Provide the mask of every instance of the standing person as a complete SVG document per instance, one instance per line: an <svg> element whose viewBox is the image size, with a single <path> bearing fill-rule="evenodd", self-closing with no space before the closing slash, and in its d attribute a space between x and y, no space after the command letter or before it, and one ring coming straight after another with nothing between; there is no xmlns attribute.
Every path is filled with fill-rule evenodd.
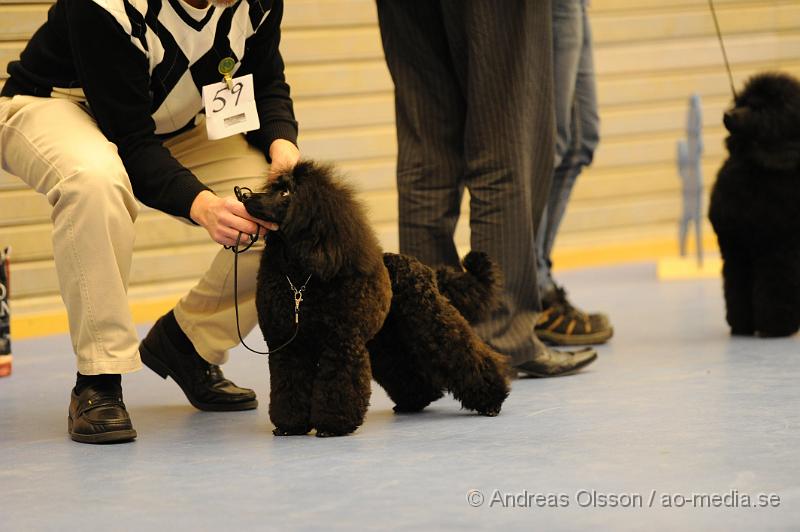
<svg viewBox="0 0 800 532"><path fill-rule="evenodd" d="M163 377L172 376L195 407L204 410L243 410L257 407L255 393L226 380L218 365L227 360L227 350L237 344L231 277L233 254L221 249L207 272L173 310L159 320L140 346L126 298L134 240L134 225L140 202L206 229L214 242L232 245L240 232L255 233L260 225L274 230L275 226L251 218L238 200L217 196L250 179L260 181L270 167L292 167L298 159L297 128L279 49L282 0L135 0L58 0L9 72L0 100L0 161L4 170L18 176L46 197L52 208L54 258L62 296L67 310L78 372L69 407L69 433L76 442L95 443L131 440L137 436L122 399L121 374L139 370L143 362ZM251 73L259 128L210 142L198 114L203 110L201 87L222 81L221 71L240 77ZM257 321L253 301L259 253L250 253L240 257L242 304L241 319L244 330L251 330Z"/></svg>
<svg viewBox="0 0 800 532"><path fill-rule="evenodd" d="M505 280L502 306L488 321L477 326L479 334L498 351L509 356L513 365L522 373L539 376L560 375L578 370L597 358L593 349L562 353L545 347L533 333L540 302L536 276L536 253L533 247L535 222L541 214L552 173L552 103L550 9L549 1L416 0L412 1L377 0L378 15L386 61L395 85L398 150L397 176L399 199L400 252L415 256L429 265L460 264L453 238L464 188L470 191L471 249L487 252L502 268Z"/></svg>
<svg viewBox="0 0 800 532"><path fill-rule="evenodd" d="M585 167L591 163L599 138L599 121L597 106L591 35L587 12L587 0L552 0L553 15L553 47L556 132L554 173L547 204L538 227L537 240L539 285L543 309L536 326L536 335L547 342L562 345L599 344L607 341L614 333L606 314L588 314L573 306L567 298L566 291L553 280L551 256L557 232L563 218L569 198L577 178Z"/></svg>

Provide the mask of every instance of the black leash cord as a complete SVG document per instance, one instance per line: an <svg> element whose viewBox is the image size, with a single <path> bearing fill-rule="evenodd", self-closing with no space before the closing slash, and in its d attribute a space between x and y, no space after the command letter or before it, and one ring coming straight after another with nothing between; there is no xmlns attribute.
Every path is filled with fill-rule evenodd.
<svg viewBox="0 0 800 532"><path fill-rule="evenodd" d="M726 68L731 89L734 99L737 97L731 69L727 55L722 35L718 21L713 0L708 0L708 2L715 26L716 32Z"/></svg>
<svg viewBox="0 0 800 532"><path fill-rule="evenodd" d="M300 289L296 289L287 275L287 279L291 288L294 292L295 306L295 314L294 318L295 326L294 332L289 340L278 347L263 352L255 350L248 346L244 340L240 328L238 296L238 255L248 250L258 240L258 232L254 235L249 235L250 243L244 248L240 250L239 247L243 232L239 232L235 246L223 246L228 249L234 252L234 296L236 323L238 337L242 345L251 352L261 355L268 355L277 352L290 344L297 336L299 329L299 308L303 298L303 293L307 284L312 276L310 274Z"/></svg>
<svg viewBox="0 0 800 532"><path fill-rule="evenodd" d="M303 298L303 293L307 284L312 276L310 274L300 289L296 289L288 275L286 277L291 289L294 293L295 313L294 317L295 329L293 334L290 339L277 348L262 352L253 349L246 344L242 335L240 327L238 296L238 255L248 250L257 242L259 233L263 228L266 233L266 229L259 225L256 233L248 236L250 241L243 249L239 249L243 232L240 231L237 237L236 243L232 246L223 245L224 248L231 250L234 254L234 295L235 313L237 333L241 344L247 349L255 354L266 355L277 352L290 344L297 336L299 329L299 308ZM242 203L253 194L250 188L235 186L234 191L236 198Z"/></svg>
<svg viewBox="0 0 800 532"><path fill-rule="evenodd" d="M272 353L276 353L294 341L300 328L300 305L295 295L294 323L294 333L291 338L277 348L264 351L257 351L245 343L239 323L239 254L244 252L251 248L258 238L258 232L254 235L249 235L250 239L250 243L243 249L239 249L239 243L241 242L242 234L241 230L236 238L236 244L232 246L223 246L233 252L233 308L236 315L236 332L239 336L239 340L246 349L258 355L268 355ZM303 285L301 292L307 286ZM302 300L302 294L299 299Z"/></svg>

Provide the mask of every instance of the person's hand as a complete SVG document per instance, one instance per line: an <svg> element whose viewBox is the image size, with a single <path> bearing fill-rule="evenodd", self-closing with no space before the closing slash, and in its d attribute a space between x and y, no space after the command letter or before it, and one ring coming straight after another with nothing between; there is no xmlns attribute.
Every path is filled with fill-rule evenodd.
<svg viewBox="0 0 800 532"><path fill-rule="evenodd" d="M235 245L240 232L245 233L240 240L240 244L246 244L249 240L246 235L254 234L258 232L259 236L263 236L267 230L278 230L278 225L254 218L248 214L243 204L234 198L221 198L207 190L198 194L191 206L190 216L195 222L204 227L215 242L228 246Z"/></svg>
<svg viewBox="0 0 800 532"><path fill-rule="evenodd" d="M270 175L273 177L281 173L291 170L297 163L300 157L300 152L295 144L285 139L276 139L271 144L269 150L269 154L271 161Z"/></svg>

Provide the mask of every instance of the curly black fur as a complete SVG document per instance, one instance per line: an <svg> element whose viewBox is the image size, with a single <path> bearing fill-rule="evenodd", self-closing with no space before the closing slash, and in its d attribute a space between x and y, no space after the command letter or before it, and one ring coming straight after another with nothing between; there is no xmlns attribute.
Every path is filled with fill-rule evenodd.
<svg viewBox="0 0 800 532"><path fill-rule="evenodd" d="M751 78L736 99L733 108L725 113L724 123L730 134L725 141L730 155L721 168L712 190L709 217L717 236L724 263L723 272L728 324L735 335L785 336L793 334L800 328L800 207L800 82L789 75L778 73L763 73Z"/></svg>
<svg viewBox="0 0 800 532"><path fill-rule="evenodd" d="M437 289L434 271L412 257L386 253L384 259L391 280L393 293L391 309L383 327L369 344L373 376L396 404L395 412L415 412L421 410L448 391L461 402L463 407L490 416L498 414L509 392L506 360L482 341L459 312ZM461 302L468 308L469 300L461 298Z"/></svg>
<svg viewBox="0 0 800 532"><path fill-rule="evenodd" d="M277 435L305 434L315 428L318 436L344 435L355 431L363 422L370 396L371 357L379 369L374 374L376 381L387 390L407 390L401 397L406 402L414 392L424 395L413 404L430 403L431 386L452 392L466 407L491 416L496 414L508 392L502 358L480 342L460 315L437 290L430 268L399 275L394 270L392 282L376 237L368 224L364 210L351 189L336 177L331 167L303 161L289 172L266 184L264 190L243 200L250 215L280 224L280 232L269 233L258 275L256 301L259 323L265 337L276 345L291 337L295 329L294 298L287 276L297 288L311 274L303 299L297 336L287 347L269 355L271 388L270 415ZM405 348L410 341L424 347ZM424 389L417 384L423 381L431 385ZM415 274L424 277L424 283L416 279ZM469 300L462 301L469 312ZM384 371L390 364L396 370ZM398 259L412 264L413 259Z"/></svg>

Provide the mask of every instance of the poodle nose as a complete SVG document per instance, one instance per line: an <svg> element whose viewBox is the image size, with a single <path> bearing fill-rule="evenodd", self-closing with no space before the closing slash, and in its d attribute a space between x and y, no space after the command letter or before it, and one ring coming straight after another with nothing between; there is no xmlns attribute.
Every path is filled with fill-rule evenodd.
<svg viewBox="0 0 800 532"><path fill-rule="evenodd" d="M725 112L723 116L723 123L728 131L733 131L734 128L740 129L742 125L742 120L747 113L747 109L745 108L736 107Z"/></svg>
<svg viewBox="0 0 800 532"><path fill-rule="evenodd" d="M734 121L733 114L733 110L729 110L724 113L723 118L723 123L726 128L730 131L732 127Z"/></svg>

